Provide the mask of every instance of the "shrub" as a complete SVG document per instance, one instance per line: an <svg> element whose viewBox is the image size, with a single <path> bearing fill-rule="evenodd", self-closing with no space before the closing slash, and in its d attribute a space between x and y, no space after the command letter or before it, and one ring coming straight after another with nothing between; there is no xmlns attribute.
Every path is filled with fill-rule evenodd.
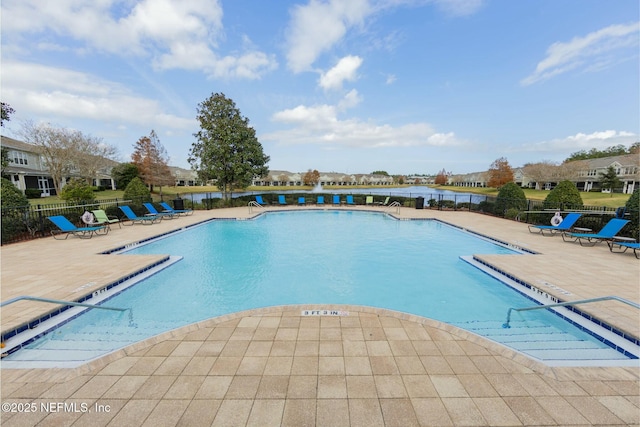
<svg viewBox="0 0 640 427"><path fill-rule="evenodd" d="M64 185L60 193L60 198L68 202L74 203L87 202L93 202L95 199L93 192L93 187L87 184L85 180L81 179L72 179Z"/></svg>
<svg viewBox="0 0 640 427"><path fill-rule="evenodd" d="M626 207L626 211L629 215L630 222L628 225L628 229L630 229L631 235L637 242L640 237L640 188L636 188L628 200L625 206Z"/></svg>
<svg viewBox="0 0 640 427"><path fill-rule="evenodd" d="M26 189L25 190L25 196L30 199L40 198L42 193L43 192L39 189L33 188L28 188Z"/></svg>
<svg viewBox="0 0 640 427"><path fill-rule="evenodd" d="M520 209L511 207L513 208L511 208L507 209L504 216L508 219L515 219L519 216L520 210Z"/></svg>
<svg viewBox="0 0 640 427"><path fill-rule="evenodd" d="M21 234L27 230L26 223L26 218L28 218L28 212L29 202L26 196L6 178L2 178L0 186L0 199L2 208L1 229L1 239L2 243L8 242L12 240L14 236Z"/></svg>
<svg viewBox="0 0 640 427"><path fill-rule="evenodd" d="M132 200L134 204L140 204L143 202L151 201L151 196L150 192L148 188L140 178L134 177L129 183L125 189L123 197L127 200Z"/></svg>
<svg viewBox="0 0 640 427"><path fill-rule="evenodd" d="M481 212L491 214L495 213L494 212L495 204L491 202L487 201L483 201L478 204L478 211Z"/></svg>
<svg viewBox="0 0 640 427"><path fill-rule="evenodd" d="M548 194L543 203L543 209L575 209L583 207L583 202L579 192L575 185L570 181L566 180L561 182Z"/></svg>
<svg viewBox="0 0 640 427"><path fill-rule="evenodd" d="M506 212L509 210L514 209L518 211L526 209L527 203L526 197L522 188L513 182L508 182L501 187L497 196L494 211L496 214L506 216Z"/></svg>

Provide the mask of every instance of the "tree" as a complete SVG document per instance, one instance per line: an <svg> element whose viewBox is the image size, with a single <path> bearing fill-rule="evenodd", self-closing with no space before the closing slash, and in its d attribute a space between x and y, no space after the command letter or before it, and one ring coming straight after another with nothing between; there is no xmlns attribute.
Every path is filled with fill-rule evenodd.
<svg viewBox="0 0 640 427"><path fill-rule="evenodd" d="M123 197L127 200L131 200L136 205L146 201L151 201L150 191L143 181L138 177L134 177L129 183L125 189Z"/></svg>
<svg viewBox="0 0 640 427"><path fill-rule="evenodd" d="M526 197L521 187L514 182L508 182L501 187L497 196L494 211L505 216L510 209L514 209L518 211L525 209L527 205Z"/></svg>
<svg viewBox="0 0 640 427"><path fill-rule="evenodd" d="M448 181L448 175L445 169L443 169L436 175L435 180L435 184L438 185L446 185Z"/></svg>
<svg viewBox="0 0 640 427"><path fill-rule="evenodd" d="M508 182L512 182L514 180L514 176L513 171L506 158L502 157L493 162L489 170L489 180L487 186L495 188L499 188Z"/></svg>
<svg viewBox="0 0 640 427"><path fill-rule="evenodd" d="M92 203L95 199L92 187L83 179L74 178L70 180L62 189L59 197L68 202L75 203L85 202Z"/></svg>
<svg viewBox="0 0 640 427"><path fill-rule="evenodd" d="M139 177L139 171L136 165L132 163L121 163L112 168L111 173L111 177L115 180L116 188L120 189L124 189L134 177Z"/></svg>
<svg viewBox="0 0 640 427"><path fill-rule="evenodd" d="M611 198L615 189L622 187L623 183L618 177L615 169L613 166L609 166L606 172L602 172L598 175L600 175L600 181L602 189L610 189L611 193Z"/></svg>
<svg viewBox="0 0 640 427"><path fill-rule="evenodd" d="M254 177L264 177L268 172L267 164L270 158L264 154L262 146L258 140L254 129L249 126L249 120L243 117L233 101L221 93L215 93L197 106L197 119L200 123L200 130L194 134L197 140L192 145L188 159L192 166L198 173L203 181L214 179L225 200L230 198L230 194L234 188L244 189L250 185Z"/></svg>
<svg viewBox="0 0 640 427"><path fill-rule="evenodd" d="M313 170L313 171L309 169L305 174L303 177L303 181L305 185L315 185L319 182L320 178L320 174L318 170Z"/></svg>
<svg viewBox="0 0 640 427"><path fill-rule="evenodd" d="M106 168L110 165L117 154L117 150L114 145L107 144L100 138L76 132L74 135L76 145L74 148L76 152L74 162L75 168L80 176L86 180L87 184L92 185L100 170Z"/></svg>
<svg viewBox="0 0 640 427"><path fill-rule="evenodd" d="M636 188L630 197L625 205L626 211L629 215L631 235L638 241L640 237L640 188Z"/></svg>
<svg viewBox="0 0 640 427"><path fill-rule="evenodd" d="M567 162L578 160L583 160L607 157L629 154L633 154L637 152L639 143L637 141L627 149L624 145L620 144L615 146L611 146L603 150L598 150L597 148L593 148L587 152L586 150L581 150L577 152L571 153L569 157L564 161Z"/></svg>
<svg viewBox="0 0 640 427"><path fill-rule="evenodd" d="M153 192L153 186L157 184L160 188L164 185L170 185L176 183L167 164L167 156L165 148L160 142L158 137L154 130L151 130L150 135L142 137L134 144L134 151L132 155L132 162L138 169L140 178L149 186L149 190Z"/></svg>
<svg viewBox="0 0 640 427"><path fill-rule="evenodd" d="M0 126L4 127L5 121L10 121L10 117L15 111L10 105L4 102L1 102L0 105L1 109L1 113Z"/></svg>
<svg viewBox="0 0 640 427"><path fill-rule="evenodd" d="M374 175L378 175L389 176L388 172L381 170L379 171L374 171L370 174Z"/></svg>
<svg viewBox="0 0 640 427"><path fill-rule="evenodd" d="M545 183L554 181L554 177L558 171L558 166L553 162L546 160L536 163L528 163L523 166L523 171L526 176L536 183L535 189L540 190Z"/></svg>
<svg viewBox="0 0 640 427"><path fill-rule="evenodd" d="M73 171L89 182L96 177L96 173L101 167L106 166L107 158L102 156L115 156L115 148L103 143L101 139L86 135L80 131L63 128L55 128L48 124L37 124L29 121L22 124L22 128L19 132L25 141L35 146L37 152L43 159L52 178L56 194L61 194L61 190L64 180L71 175Z"/></svg>
<svg viewBox="0 0 640 427"><path fill-rule="evenodd" d="M543 209L571 209L582 208L583 204L580 194L574 183L570 181L566 180L560 182L546 197L543 203Z"/></svg>
<svg viewBox="0 0 640 427"><path fill-rule="evenodd" d="M0 197L0 202L2 207L21 207L29 205L29 201L27 198L12 182L5 178L1 178Z"/></svg>

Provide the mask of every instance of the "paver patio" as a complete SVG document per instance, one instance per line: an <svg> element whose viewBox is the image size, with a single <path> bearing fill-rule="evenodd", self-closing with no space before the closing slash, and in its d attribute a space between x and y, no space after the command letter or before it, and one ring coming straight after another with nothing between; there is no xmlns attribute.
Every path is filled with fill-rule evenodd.
<svg viewBox="0 0 640 427"><path fill-rule="evenodd" d="M330 305L320 307L349 311L348 317L301 316L301 311L319 306L270 307L211 319L151 338L74 369L1 369L2 425L114 425L223 425L227 426L308 425L401 425L640 425L640 367L548 367L514 351L447 324L415 316L367 307ZM604 244L589 248L529 233L525 224L466 212L447 212L401 208L399 218L436 218L540 253L536 255L484 255L481 259L564 300L615 295L640 303L640 263L630 254L612 254ZM67 300L75 299L157 261L160 256L98 255L103 251L212 217L245 218L252 216L246 207L211 211L197 211L194 215L150 226L116 227L107 235L86 240L74 239L59 241L49 238L2 247L2 301L23 294ZM582 309L637 337L640 333L640 312L615 301L605 301ZM1 315L3 332L51 309L47 304L23 301L3 308Z"/></svg>

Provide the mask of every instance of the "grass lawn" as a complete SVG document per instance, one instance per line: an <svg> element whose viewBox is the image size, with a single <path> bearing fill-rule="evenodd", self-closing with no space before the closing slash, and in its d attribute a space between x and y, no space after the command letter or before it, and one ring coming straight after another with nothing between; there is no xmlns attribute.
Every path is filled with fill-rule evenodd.
<svg viewBox="0 0 640 427"><path fill-rule="evenodd" d="M618 193L610 194L598 192L580 192L583 203L588 206L598 206L615 208L625 205L631 194L624 194ZM470 193L497 196L499 190L492 188L478 188L460 187L438 186L434 186L434 188L465 193ZM532 200L544 200L550 192L546 190L523 189L526 198Z"/></svg>

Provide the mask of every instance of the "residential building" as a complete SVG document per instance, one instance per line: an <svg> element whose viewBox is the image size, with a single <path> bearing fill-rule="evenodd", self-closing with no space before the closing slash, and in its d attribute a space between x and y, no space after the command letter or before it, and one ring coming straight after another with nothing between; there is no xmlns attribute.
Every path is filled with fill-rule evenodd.
<svg viewBox="0 0 640 427"><path fill-rule="evenodd" d="M42 198L56 194L53 180L49 172L44 159L38 152L37 147L31 144L8 137L4 135L0 137L0 145L7 150L9 163L7 167L3 170L3 176L10 180L17 188L24 192L27 189L39 189ZM99 170L93 180L93 185L115 189L115 183L110 174L111 168L118 163L107 159L106 166ZM68 177L66 177L61 184L63 186L69 178L78 177L77 169L72 169Z"/></svg>
<svg viewBox="0 0 640 427"><path fill-rule="evenodd" d="M582 160L571 162L563 168L562 178L556 173L550 172L550 176L543 182L537 182L526 175L525 168L514 168L514 181L522 187L552 190L558 182L567 179L575 183L579 191L611 191L601 186L601 177L612 165L623 185L621 189L623 193L630 194L640 186L640 156L636 154L627 155L615 156L593 159ZM489 177L488 172L475 172L470 174L453 175L449 178L448 185L467 187L486 187Z"/></svg>
<svg viewBox="0 0 640 427"><path fill-rule="evenodd" d="M340 186L373 185L380 186L393 184L393 177L384 175L364 174L347 174L332 172L320 172L319 183L324 186L330 185L335 186ZM252 186L299 186L304 185L304 175L307 173L301 173L278 170L270 170L266 177L255 178L252 182Z"/></svg>

